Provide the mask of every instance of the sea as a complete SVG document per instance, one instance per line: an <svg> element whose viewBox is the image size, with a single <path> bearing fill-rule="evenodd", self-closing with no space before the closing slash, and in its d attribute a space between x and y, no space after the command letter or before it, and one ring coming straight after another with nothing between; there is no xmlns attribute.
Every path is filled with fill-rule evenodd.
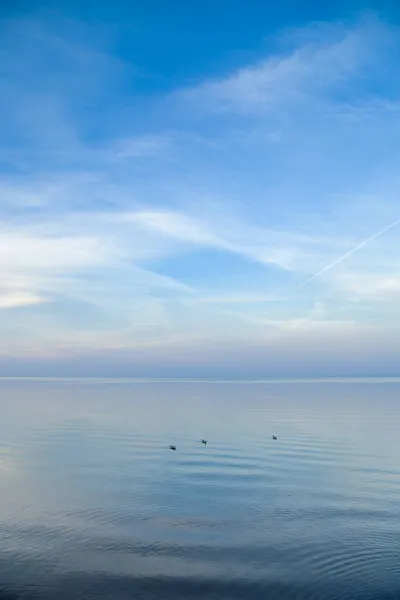
<svg viewBox="0 0 400 600"><path fill-rule="evenodd" d="M400 600L400 380L390 379L246 381L47 379L1 379L0 384L0 600L189 600Z"/></svg>

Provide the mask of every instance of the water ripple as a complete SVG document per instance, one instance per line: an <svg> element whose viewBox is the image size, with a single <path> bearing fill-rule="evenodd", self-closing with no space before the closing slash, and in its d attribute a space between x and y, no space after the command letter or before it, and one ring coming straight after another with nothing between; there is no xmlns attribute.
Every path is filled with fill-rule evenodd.
<svg viewBox="0 0 400 600"><path fill-rule="evenodd" d="M274 391L269 384L125 383L119 387L97 383L87 386L77 381L72 385L53 382L31 384L3 383L0 429L0 600L64 600L186 599L373 600L400 599L400 444L397 427L400 422L399 383L391 385L341 384L274 384ZM202 436L210 439L206 447L199 443ZM169 451L169 443L177 444L177 452Z"/></svg>

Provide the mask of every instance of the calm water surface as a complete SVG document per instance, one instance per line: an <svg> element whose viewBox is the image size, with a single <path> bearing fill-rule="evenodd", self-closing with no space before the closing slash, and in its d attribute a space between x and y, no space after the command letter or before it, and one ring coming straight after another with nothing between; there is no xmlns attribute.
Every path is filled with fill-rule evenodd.
<svg viewBox="0 0 400 600"><path fill-rule="evenodd" d="M140 599L275 600L400 599L400 383L388 383L109 383L1 381L0 392L0 600L25 599ZM207 447L198 442L202 436L208 439ZM169 443L178 445L175 453L168 449Z"/></svg>

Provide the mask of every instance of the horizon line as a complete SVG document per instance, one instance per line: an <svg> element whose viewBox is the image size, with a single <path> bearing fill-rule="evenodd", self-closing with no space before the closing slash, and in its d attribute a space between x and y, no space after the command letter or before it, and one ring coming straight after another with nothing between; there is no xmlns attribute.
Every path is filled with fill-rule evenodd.
<svg viewBox="0 0 400 600"><path fill-rule="evenodd" d="M274 377L268 378L236 378L178 377L103 377L82 376L78 377L74 376L0 376L0 382L13 381L52 382L81 383L107 383L111 384L126 383L205 383L271 383L359 383L389 383L400 382L400 376L342 376L320 377L284 377L278 378Z"/></svg>

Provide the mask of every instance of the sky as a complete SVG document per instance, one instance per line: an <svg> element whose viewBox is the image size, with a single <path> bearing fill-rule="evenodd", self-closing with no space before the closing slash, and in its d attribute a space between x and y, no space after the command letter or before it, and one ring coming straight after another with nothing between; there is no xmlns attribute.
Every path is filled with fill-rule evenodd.
<svg viewBox="0 0 400 600"><path fill-rule="evenodd" d="M395 3L283 1L159 2L35 2L17 1L0 3L0 376L23 376L286 377L400 375L400 32L400 9Z"/></svg>

